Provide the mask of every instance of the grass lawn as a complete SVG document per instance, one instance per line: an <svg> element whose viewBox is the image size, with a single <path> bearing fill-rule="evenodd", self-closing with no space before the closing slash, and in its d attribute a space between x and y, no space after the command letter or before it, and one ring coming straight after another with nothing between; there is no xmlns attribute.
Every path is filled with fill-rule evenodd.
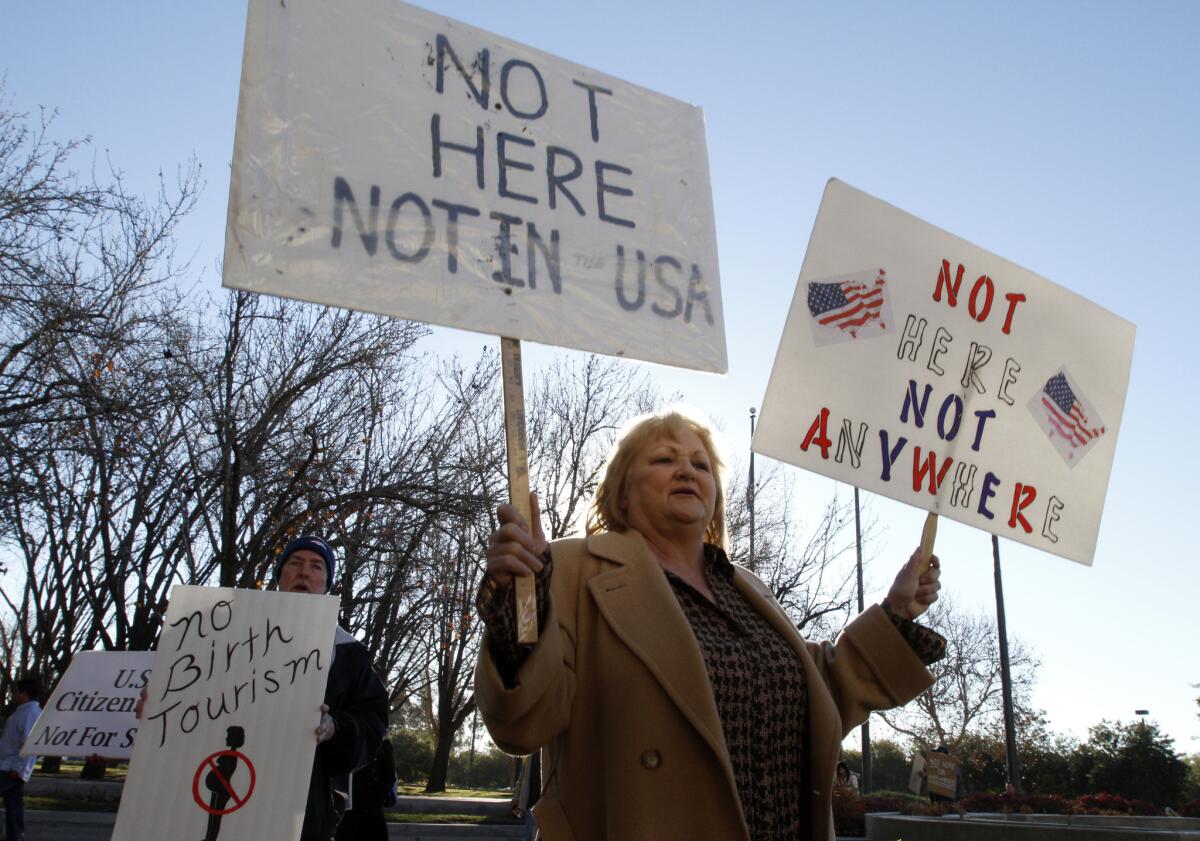
<svg viewBox="0 0 1200 841"><path fill-rule="evenodd" d="M462 823L484 825L517 825L523 822L510 816L491 816L440 814L416 814L397 812L386 812L385 816L388 822L414 824L429 824Z"/></svg>
<svg viewBox="0 0 1200 841"><path fill-rule="evenodd" d="M423 783L398 784L398 793L403 796L458 797L481 798L496 798L507 799L511 797L511 790L476 789L460 788L448 786L445 792L426 794Z"/></svg>
<svg viewBox="0 0 1200 841"><path fill-rule="evenodd" d="M59 773L43 774L39 766L35 772L36 774L53 778L60 777L78 779L83 766L83 762L75 761L63 761ZM103 780L108 781L121 781L125 779L127 774L127 763L114 767L110 766L106 770Z"/></svg>

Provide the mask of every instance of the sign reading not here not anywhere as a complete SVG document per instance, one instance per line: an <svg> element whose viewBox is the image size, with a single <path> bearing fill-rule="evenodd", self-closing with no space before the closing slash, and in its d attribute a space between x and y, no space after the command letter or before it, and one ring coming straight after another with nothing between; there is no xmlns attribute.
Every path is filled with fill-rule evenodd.
<svg viewBox="0 0 1200 841"><path fill-rule="evenodd" d="M830 180L820 206L766 394L752 447L758 452L1084 564L1092 561L1128 385L1135 329L1132 324L1061 286L836 180Z"/></svg>

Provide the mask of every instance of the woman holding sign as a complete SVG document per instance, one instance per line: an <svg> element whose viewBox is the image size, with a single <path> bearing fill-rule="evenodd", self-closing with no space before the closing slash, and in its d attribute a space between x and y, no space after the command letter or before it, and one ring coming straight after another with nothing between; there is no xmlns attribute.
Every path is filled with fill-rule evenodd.
<svg viewBox="0 0 1200 841"><path fill-rule="evenodd" d="M534 499L532 531L509 505L499 508L501 526L488 541L486 580L479 594L478 607L488 629L475 675L478 704L496 744L513 753L527 753L544 747L544 793L534 811L542 837L550 841L615 838L832 839L831 793L840 742L873 709L891 708L913 698L933 682L924 665L942 656L944 639L913 622L937 597L939 569L936 559L923 575L917 554L902 568L884 602L857 616L834 644L805 642L763 582L725 557L724 497L720 460L707 427L695 420L675 412L641 418L628 427L612 453L589 515L587 538L545 542ZM534 647L517 646L511 582L518 575L537 576L540 638Z"/></svg>

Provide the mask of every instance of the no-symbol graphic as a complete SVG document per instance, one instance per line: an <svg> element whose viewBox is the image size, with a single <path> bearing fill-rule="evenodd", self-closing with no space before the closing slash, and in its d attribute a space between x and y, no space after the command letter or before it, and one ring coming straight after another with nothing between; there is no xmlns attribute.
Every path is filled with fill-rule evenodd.
<svg viewBox="0 0 1200 841"><path fill-rule="evenodd" d="M213 815L227 815L240 809L250 798L255 788L256 774L254 766L246 755L236 750L221 750L213 753L201 762L194 776L192 789L195 802L206 812ZM213 774L228 794L233 805L223 809L214 808L202 799L200 789L201 776L207 771ZM238 792L217 766L217 758L226 756L233 757L245 766L249 773L249 782L243 795Z"/></svg>

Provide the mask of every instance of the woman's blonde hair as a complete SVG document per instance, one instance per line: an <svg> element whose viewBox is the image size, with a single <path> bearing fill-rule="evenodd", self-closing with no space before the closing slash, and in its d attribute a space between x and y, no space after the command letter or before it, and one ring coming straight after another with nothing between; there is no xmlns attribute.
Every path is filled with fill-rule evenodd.
<svg viewBox="0 0 1200 841"><path fill-rule="evenodd" d="M684 431L689 430L697 435L708 455L716 488L716 496L713 517L706 530L704 540L723 549L727 548L723 475L724 464L720 457L710 427L689 410L675 408L664 411L640 416L627 423L619 435L610 455L587 517L586 530L589 535L605 531L625 532L630 526L621 505L625 494L627 477L637 455L649 442L663 435L679 441Z"/></svg>

